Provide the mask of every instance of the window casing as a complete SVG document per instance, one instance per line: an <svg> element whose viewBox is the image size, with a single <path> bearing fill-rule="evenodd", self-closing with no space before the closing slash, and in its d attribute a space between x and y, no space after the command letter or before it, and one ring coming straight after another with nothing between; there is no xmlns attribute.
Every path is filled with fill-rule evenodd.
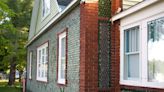
<svg viewBox="0 0 164 92"><path fill-rule="evenodd" d="M50 0L42 0L42 19L43 19L50 14Z"/></svg>
<svg viewBox="0 0 164 92"><path fill-rule="evenodd" d="M120 40L120 84L124 85L139 86L145 87L160 88L164 88L164 73L163 69L164 63L164 59L162 55L163 55L164 49L163 50L164 42L164 14L160 14L160 15L152 17L149 18L136 23L133 23L126 26L121 27ZM128 59L130 61L126 56L130 54L130 55L134 54L139 56L133 60L133 59L130 60L134 62L131 64L127 63ZM128 34L127 32L130 30L137 27L138 27L138 35L134 35L135 34L131 33L131 36L127 36ZM135 42L137 40L133 41L133 45L127 42L131 42L131 40L138 36L137 41L138 43ZM136 47L137 45L135 44L138 44L138 49L134 50L130 47ZM135 76L130 76L129 78L129 74L127 73L130 73ZM134 66L128 69L128 65ZM130 52L129 49L130 49L135 52L129 53ZM128 41L128 38L132 38L131 39ZM138 63L133 63L138 61ZM136 73L137 74L137 78L136 75Z"/></svg>
<svg viewBox="0 0 164 92"><path fill-rule="evenodd" d="M32 51L30 51L29 56L29 79L32 79Z"/></svg>
<svg viewBox="0 0 164 92"><path fill-rule="evenodd" d="M60 84L66 84L66 32L62 32L64 33L59 34L58 41L58 70L57 68L58 72L57 77L58 77L57 82Z"/></svg>
<svg viewBox="0 0 164 92"><path fill-rule="evenodd" d="M37 79L38 81L42 81L47 82L47 78L48 64L48 42L44 44L37 48Z"/></svg>

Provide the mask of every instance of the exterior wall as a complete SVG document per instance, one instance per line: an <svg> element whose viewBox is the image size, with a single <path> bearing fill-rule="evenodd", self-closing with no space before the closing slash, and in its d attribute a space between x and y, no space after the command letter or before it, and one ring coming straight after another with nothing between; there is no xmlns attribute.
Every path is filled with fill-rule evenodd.
<svg viewBox="0 0 164 92"><path fill-rule="evenodd" d="M114 22L111 25L111 36L110 34L111 38L111 86L110 91L113 92L120 92L120 87L119 83L120 73L119 75L120 65L119 67L120 63L120 34L119 30L120 22L119 20ZM111 5L111 14L113 17L116 13L119 7L122 7L122 0L112 0Z"/></svg>
<svg viewBox="0 0 164 92"><path fill-rule="evenodd" d="M28 75L27 76L27 84L26 86L27 92L61 92L60 88L61 89L64 89L65 92L78 92L79 90L79 76L80 54L80 10L79 5L72 10L72 11L56 24L53 25L52 28L42 35L37 39L30 45L28 47L28 52L33 51L32 71L32 80L29 80ZM56 76L57 78L57 68L56 70L57 64L57 35L58 33L63 31L66 28L68 28L68 51L67 56L68 54L67 69L67 83L65 86L57 85ZM47 41L49 42L49 53L48 72L48 82L46 83L40 82L36 80L36 70L37 59L36 61L37 55L37 46L41 45L42 44ZM29 72L29 66L27 66L27 72ZM27 65L29 65L28 62Z"/></svg>
<svg viewBox="0 0 164 92"><path fill-rule="evenodd" d="M98 92L98 0L85 0L85 3L82 3L80 6L80 92Z"/></svg>

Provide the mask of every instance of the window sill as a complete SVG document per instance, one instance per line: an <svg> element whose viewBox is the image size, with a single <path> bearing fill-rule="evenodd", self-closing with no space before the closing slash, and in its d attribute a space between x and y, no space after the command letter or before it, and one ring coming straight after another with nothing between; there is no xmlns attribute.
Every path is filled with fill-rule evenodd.
<svg viewBox="0 0 164 92"><path fill-rule="evenodd" d="M38 82L47 83L48 81L44 79L36 79Z"/></svg>
<svg viewBox="0 0 164 92"><path fill-rule="evenodd" d="M121 82L120 80L120 85L131 86L138 87L142 87L155 88L164 89L164 82L158 83L160 82L146 82L138 81L126 80L122 80Z"/></svg>
<svg viewBox="0 0 164 92"><path fill-rule="evenodd" d="M60 86L67 86L67 80L62 80L58 79L57 81L57 85Z"/></svg>
<svg viewBox="0 0 164 92"><path fill-rule="evenodd" d="M57 83L60 85L66 85L66 82L62 80L62 81L58 80Z"/></svg>
<svg viewBox="0 0 164 92"><path fill-rule="evenodd" d="M65 83L61 83L57 81L57 85L62 87L63 86L64 87L68 85Z"/></svg>

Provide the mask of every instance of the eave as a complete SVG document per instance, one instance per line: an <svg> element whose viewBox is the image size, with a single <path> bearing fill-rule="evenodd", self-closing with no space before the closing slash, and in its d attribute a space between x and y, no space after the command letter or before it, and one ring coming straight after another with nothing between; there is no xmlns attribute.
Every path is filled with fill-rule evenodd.
<svg viewBox="0 0 164 92"><path fill-rule="evenodd" d="M111 18L112 23L113 22L120 19L125 17L140 10L155 3L161 0L147 0L142 2L141 2L134 6L130 8L115 15Z"/></svg>

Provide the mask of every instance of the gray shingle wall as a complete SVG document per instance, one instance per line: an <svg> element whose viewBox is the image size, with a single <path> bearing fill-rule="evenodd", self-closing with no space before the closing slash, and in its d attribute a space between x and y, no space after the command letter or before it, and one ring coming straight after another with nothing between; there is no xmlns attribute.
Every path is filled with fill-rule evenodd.
<svg viewBox="0 0 164 92"><path fill-rule="evenodd" d="M55 23L54 27L42 35L36 40L28 47L28 53L29 55L29 51L33 51L32 71L32 80L29 80L28 77L28 67L30 66L27 66L27 92L60 92L60 88L57 84L56 80L56 76L57 70L56 72L57 58L57 33L63 31L67 26L68 30L68 53L67 76L68 84L64 87L64 92L79 92L79 68L80 62L79 58L80 48L80 10L79 6L78 6L64 18L56 24ZM37 49L37 45L38 46L42 44L47 41L49 41L49 59L48 66L49 64L48 77L48 83L45 83L36 81L36 58L37 52L36 54ZM27 65L29 65L28 63Z"/></svg>

